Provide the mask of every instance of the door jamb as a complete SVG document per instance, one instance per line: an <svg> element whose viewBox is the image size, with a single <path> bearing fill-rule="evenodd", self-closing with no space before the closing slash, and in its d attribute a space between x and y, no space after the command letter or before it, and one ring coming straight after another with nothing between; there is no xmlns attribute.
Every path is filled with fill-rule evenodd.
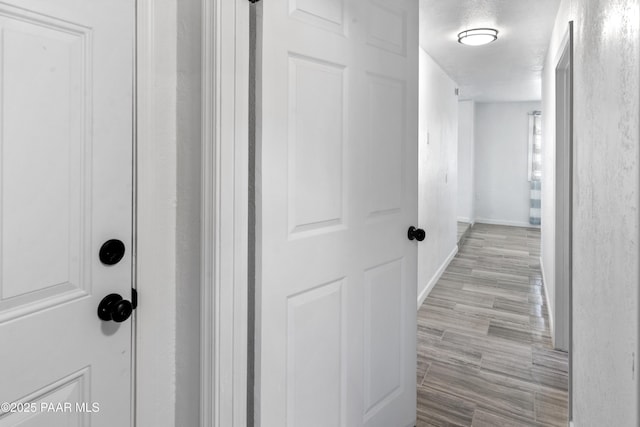
<svg viewBox="0 0 640 427"><path fill-rule="evenodd" d="M200 426L241 426L246 424L247 324L247 234L248 154L249 4L246 0L202 0L202 73L203 79L202 116L202 194L201 367L202 368ZM134 406L132 417L137 425L165 425L175 423L176 263L176 194L177 172L176 157L177 19L177 0L136 0L136 162L134 169L136 180L136 214L135 283L143 303L137 311L134 340L135 356Z"/></svg>
<svg viewBox="0 0 640 427"><path fill-rule="evenodd" d="M135 374L132 417L137 426L173 424L175 420L175 407L176 279L176 190L177 178L176 149L176 110L177 66L176 48L177 32L177 0L136 0L135 105L136 126L135 131L135 224L135 285L141 300L141 306L135 311L134 348L133 362Z"/></svg>
<svg viewBox="0 0 640 427"><path fill-rule="evenodd" d="M201 426L238 427L247 425L248 296L248 235L249 153L248 149L249 125L249 2L245 0L202 0L203 21L202 36L202 127L202 192L201 351Z"/></svg>
<svg viewBox="0 0 640 427"><path fill-rule="evenodd" d="M556 81L555 86L556 107L555 136L556 163L555 167L556 185L556 210L555 217L556 225L555 248L555 311L554 316L556 320L553 333L554 347L558 347L556 339L559 335L564 337L564 342L560 345L568 350L569 366L568 372L569 420L572 420L572 396L573 392L572 377L573 295L572 285L573 193L574 180L573 167L574 152L573 133L573 21L569 21L567 30L558 50L554 68ZM564 205L563 211L568 217L566 228L563 219L559 217L558 209L560 205ZM558 75L563 68L568 80L565 84L559 84ZM566 193L562 201L558 195L558 188L561 184L565 186ZM564 132L562 148L558 146L559 137L559 132ZM563 272L567 274L568 283L563 286ZM559 128L558 117L563 117L563 128ZM562 328L567 328L568 333L566 337L560 332ZM567 248L562 245L562 238L567 238ZM562 263L564 250L566 249L566 261ZM568 310L566 318L562 316L564 310ZM560 97L563 97L562 104L558 104ZM566 94L561 94L559 90L564 90ZM559 111L559 107L563 107L564 111ZM566 267L569 271L562 271ZM564 182L566 173L567 182Z"/></svg>
<svg viewBox="0 0 640 427"><path fill-rule="evenodd" d="M555 274L555 317L554 347L564 350L568 349L568 336L565 332L568 328L567 297L571 279L571 215L572 187L571 178L572 174L571 91L571 35L569 29L561 45L555 65L555 141L556 161L555 168L556 176L555 191L556 195L555 216L556 223L555 250L556 263ZM568 243L568 248L563 245ZM564 283L566 278L568 282ZM568 223L564 222L568 219Z"/></svg>

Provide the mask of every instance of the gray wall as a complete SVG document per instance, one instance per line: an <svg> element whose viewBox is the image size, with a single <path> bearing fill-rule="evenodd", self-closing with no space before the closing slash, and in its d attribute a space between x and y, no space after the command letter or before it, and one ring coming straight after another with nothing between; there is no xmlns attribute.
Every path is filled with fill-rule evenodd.
<svg viewBox="0 0 640 427"><path fill-rule="evenodd" d="M201 172L201 32L201 0L179 0L178 4L177 75L177 179L176 292L176 417L175 426L199 426L200 372L200 298Z"/></svg>
<svg viewBox="0 0 640 427"><path fill-rule="evenodd" d="M555 68L561 42L567 29L569 20L575 20L574 123L573 348L573 414L576 427L591 426L635 427L639 425L640 395L638 381L639 317L639 250L640 168L639 125L640 61L639 0L562 0L543 74L543 150L544 154L543 197L543 265L547 282L554 278L554 255L555 145L554 136Z"/></svg>

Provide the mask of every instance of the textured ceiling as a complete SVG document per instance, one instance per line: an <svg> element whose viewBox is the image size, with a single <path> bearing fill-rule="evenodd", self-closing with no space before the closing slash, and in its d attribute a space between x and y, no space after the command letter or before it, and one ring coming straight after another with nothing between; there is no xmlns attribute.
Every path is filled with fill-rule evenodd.
<svg viewBox="0 0 640 427"><path fill-rule="evenodd" d="M541 72L560 0L420 0L420 44L437 63L456 81L460 88L460 99L473 99L480 102L518 101L541 100ZM477 47L462 45L457 42L457 35L460 31L478 27L488 27L499 29L498 40L487 45Z"/></svg>

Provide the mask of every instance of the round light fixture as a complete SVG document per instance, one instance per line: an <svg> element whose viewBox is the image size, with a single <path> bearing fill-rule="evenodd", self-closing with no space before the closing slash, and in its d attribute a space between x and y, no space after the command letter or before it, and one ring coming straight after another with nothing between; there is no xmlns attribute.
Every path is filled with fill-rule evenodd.
<svg viewBox="0 0 640 427"><path fill-rule="evenodd" d="M498 30L489 28L477 28L463 31L458 34L458 42L462 44L473 46L478 46L487 44L497 40Z"/></svg>

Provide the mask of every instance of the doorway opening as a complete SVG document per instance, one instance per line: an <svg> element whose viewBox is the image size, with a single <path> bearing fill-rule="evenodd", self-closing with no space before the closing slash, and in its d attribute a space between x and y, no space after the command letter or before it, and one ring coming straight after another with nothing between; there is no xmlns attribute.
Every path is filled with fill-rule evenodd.
<svg viewBox="0 0 640 427"><path fill-rule="evenodd" d="M420 130L420 177L431 185L430 191L418 193L425 213L427 237L418 256L419 300L418 327L418 421L435 424L456 419L456 424L528 424L543 420L554 425L567 424L569 403L568 392L569 372L567 350L554 342L554 320L566 328L566 336L558 336L558 343L568 340L568 319L568 290L557 284L555 268L556 238L554 136L555 74L558 63L557 44L552 39L558 8L550 3L533 6L502 2L498 11L475 10L462 3L425 0L421 1L420 42L426 60L421 58L421 97L425 99ZM456 33L475 27L498 28L497 40L478 48L457 44ZM449 196L457 197L457 206L445 220L440 212L449 207ZM536 34L536 38L521 39L512 28ZM507 409L516 395L519 399L517 411ZM560 67L566 74L571 71L565 59ZM570 141L570 121L562 131ZM455 108L449 110L449 99L456 96ZM565 200L570 188L557 196ZM552 46L551 54L540 56ZM518 387L509 382L517 377ZM548 126L543 133L541 122ZM567 260L570 246L564 251ZM569 205L564 215L570 216ZM492 395L497 389L502 396ZM456 219L460 223L456 235Z"/></svg>

